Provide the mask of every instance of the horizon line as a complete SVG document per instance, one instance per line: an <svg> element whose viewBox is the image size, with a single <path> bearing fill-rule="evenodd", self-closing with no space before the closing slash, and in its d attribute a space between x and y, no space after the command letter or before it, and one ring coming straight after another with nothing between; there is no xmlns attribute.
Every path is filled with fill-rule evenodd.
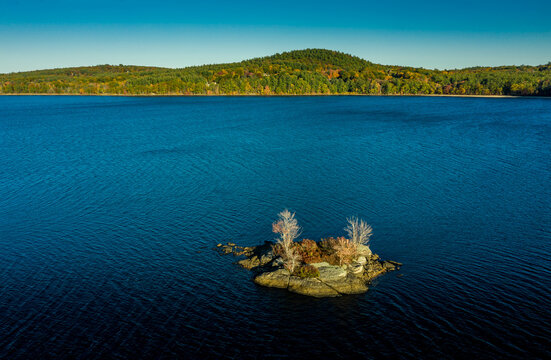
<svg viewBox="0 0 551 360"><path fill-rule="evenodd" d="M532 67L545 66L551 64L551 59L548 63L532 64L515 64L489 65L478 65L459 68L460 67L452 68L435 68L408 65L388 64L376 63L369 60L353 54L338 50L319 48L302 48L298 49L294 49L281 52L272 53L271 55L258 56L230 62L207 63L187 65L182 67L172 67L152 65L122 64L124 63L114 64L105 63L92 65L79 65L45 68L41 68L30 70L15 71L3 73L0 73L0 75L6 75L23 73L40 71L55 70L78 68L87 68L103 66L109 66L118 67L122 66L143 67L160 69L181 70L194 67L223 65L226 64L233 64L272 57L281 54L307 50L323 50L335 52L358 58L376 65L406 68L423 69L437 71L453 71L477 68L489 68L512 67L520 67L525 66Z"/></svg>

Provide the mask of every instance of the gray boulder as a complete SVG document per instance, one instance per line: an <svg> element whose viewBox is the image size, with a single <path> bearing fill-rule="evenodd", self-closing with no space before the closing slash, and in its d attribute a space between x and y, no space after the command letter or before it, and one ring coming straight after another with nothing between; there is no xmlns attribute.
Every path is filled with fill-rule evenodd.
<svg viewBox="0 0 551 360"><path fill-rule="evenodd" d="M333 266L326 262L318 262L320 263L315 263L309 264L317 268L324 267L326 267Z"/></svg>
<svg viewBox="0 0 551 360"><path fill-rule="evenodd" d="M330 264L324 263L328 265L326 265L320 266L318 268L320 274L319 278L323 281L328 281L337 280L337 281L343 278L348 274L345 270L338 266L329 265Z"/></svg>

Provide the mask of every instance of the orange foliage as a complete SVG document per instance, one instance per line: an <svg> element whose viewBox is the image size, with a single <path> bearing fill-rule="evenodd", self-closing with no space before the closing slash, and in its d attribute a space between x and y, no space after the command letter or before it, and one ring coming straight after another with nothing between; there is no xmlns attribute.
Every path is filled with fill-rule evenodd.
<svg viewBox="0 0 551 360"><path fill-rule="evenodd" d="M295 245L297 250L303 261L308 264L320 262L322 261L321 256L321 250L316 242L312 240L308 239L304 239Z"/></svg>
<svg viewBox="0 0 551 360"><path fill-rule="evenodd" d="M339 259L341 266L343 263L347 264L352 261L357 252L357 244L350 240L343 237L339 237L336 244L334 248Z"/></svg>

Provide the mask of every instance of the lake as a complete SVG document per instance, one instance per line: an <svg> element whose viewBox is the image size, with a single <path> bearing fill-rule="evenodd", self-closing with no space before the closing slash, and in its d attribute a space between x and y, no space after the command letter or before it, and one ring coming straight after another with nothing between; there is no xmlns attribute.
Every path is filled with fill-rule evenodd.
<svg viewBox="0 0 551 360"><path fill-rule="evenodd" d="M0 358L102 359L107 358L279 358L283 357L382 358L550 358L551 347L551 99L515 98L371 97L95 97L12 96L0 98ZM231 256L222 257L212 248L223 241L252 246L275 238L270 225L284 207L294 211L307 239L342 235L347 216L360 216L374 227L371 248L383 258L404 263L400 271L380 276L364 295L317 299L254 285L251 273L238 267Z"/></svg>

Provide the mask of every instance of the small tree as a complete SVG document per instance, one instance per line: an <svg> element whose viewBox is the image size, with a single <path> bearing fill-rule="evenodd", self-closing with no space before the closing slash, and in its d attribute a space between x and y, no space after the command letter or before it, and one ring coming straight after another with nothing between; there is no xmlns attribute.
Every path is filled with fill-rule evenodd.
<svg viewBox="0 0 551 360"><path fill-rule="evenodd" d="M301 260L301 257L295 247L293 242L301 233L301 229L295 217L295 213L292 213L286 209L278 214L278 220L272 224L272 228L273 232L279 234L276 245L274 248L274 252L281 256L283 260L285 268L292 273Z"/></svg>
<svg viewBox="0 0 551 360"><path fill-rule="evenodd" d="M351 242L355 244L356 248L360 245L369 246L369 241L373 231L371 226L367 224L364 220L361 220L356 217L347 218L348 224L345 229Z"/></svg>

